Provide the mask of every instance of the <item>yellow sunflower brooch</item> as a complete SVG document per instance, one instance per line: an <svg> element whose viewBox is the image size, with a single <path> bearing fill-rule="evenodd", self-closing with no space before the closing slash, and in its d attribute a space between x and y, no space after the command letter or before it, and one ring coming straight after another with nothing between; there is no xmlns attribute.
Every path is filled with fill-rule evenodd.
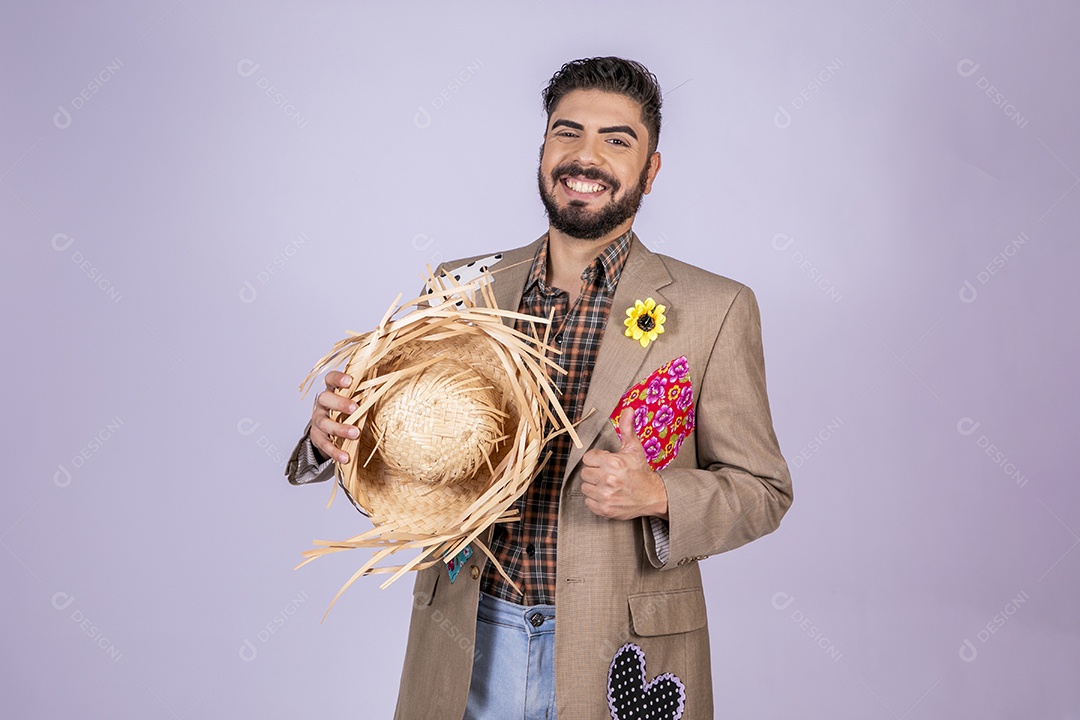
<svg viewBox="0 0 1080 720"><path fill-rule="evenodd" d="M644 301L636 300L634 306L626 310L627 319L623 321L626 327L625 336L630 337L639 342L644 349L664 331L666 305L658 304L650 297Z"/></svg>

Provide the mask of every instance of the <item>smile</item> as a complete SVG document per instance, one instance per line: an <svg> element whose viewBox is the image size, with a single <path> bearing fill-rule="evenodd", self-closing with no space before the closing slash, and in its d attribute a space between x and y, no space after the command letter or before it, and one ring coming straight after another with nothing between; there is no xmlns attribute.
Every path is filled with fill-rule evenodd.
<svg viewBox="0 0 1080 720"><path fill-rule="evenodd" d="M564 177L560 180L564 187L571 191L574 195L595 196L606 190L607 186L593 181L568 177Z"/></svg>

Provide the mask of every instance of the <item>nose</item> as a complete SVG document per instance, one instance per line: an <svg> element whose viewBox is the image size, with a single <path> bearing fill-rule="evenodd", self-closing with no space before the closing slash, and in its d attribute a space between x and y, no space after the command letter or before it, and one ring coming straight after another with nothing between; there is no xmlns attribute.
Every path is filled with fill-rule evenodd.
<svg viewBox="0 0 1080 720"><path fill-rule="evenodd" d="M586 134L578 145L577 160L583 166L597 166L601 164L602 156L602 146L603 140L598 134Z"/></svg>

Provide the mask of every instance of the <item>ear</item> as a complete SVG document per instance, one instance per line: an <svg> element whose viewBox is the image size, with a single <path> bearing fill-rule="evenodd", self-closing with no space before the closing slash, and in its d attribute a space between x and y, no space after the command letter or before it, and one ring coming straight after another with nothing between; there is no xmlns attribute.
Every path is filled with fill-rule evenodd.
<svg viewBox="0 0 1080 720"><path fill-rule="evenodd" d="M645 195L651 192L652 185L661 167L661 156L659 152L653 152L648 161L648 165L647 180L644 191Z"/></svg>

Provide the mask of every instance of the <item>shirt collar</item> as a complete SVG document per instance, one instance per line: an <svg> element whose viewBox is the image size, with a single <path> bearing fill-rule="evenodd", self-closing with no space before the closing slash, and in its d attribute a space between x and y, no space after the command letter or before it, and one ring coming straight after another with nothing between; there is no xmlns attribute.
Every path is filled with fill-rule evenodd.
<svg viewBox="0 0 1080 720"><path fill-rule="evenodd" d="M631 229L605 247L584 272L595 273L598 266L607 292L614 292L622 273L631 248L637 237ZM534 257L523 291L527 292L538 283L546 287L546 274L548 255L549 236L545 236Z"/></svg>

